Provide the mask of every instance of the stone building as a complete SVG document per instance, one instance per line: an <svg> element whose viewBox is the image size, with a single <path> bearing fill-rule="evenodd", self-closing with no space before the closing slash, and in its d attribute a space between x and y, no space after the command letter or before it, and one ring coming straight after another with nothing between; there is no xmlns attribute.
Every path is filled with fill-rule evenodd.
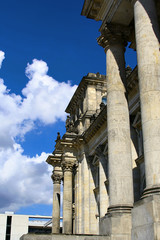
<svg viewBox="0 0 160 240"><path fill-rule="evenodd" d="M81 15L102 22L100 29L100 35L97 40L99 45L103 47L106 54L106 76L90 73L82 79L66 110L68 114L66 122L66 133L61 137L58 132L54 153L48 157L47 162L54 167L52 178L54 187L53 202L53 218L52 233L59 233L60 215L60 185L63 180L63 234L94 234L99 236L94 239L119 240L160 240L160 234L160 43L160 0L85 0ZM124 50L128 43L130 48L134 49L137 53L137 59L138 65L133 70L125 66Z"/></svg>

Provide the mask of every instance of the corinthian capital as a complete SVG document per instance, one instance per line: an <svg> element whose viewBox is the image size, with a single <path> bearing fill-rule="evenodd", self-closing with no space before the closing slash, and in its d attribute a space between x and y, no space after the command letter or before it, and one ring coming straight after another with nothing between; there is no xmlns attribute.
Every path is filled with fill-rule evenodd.
<svg viewBox="0 0 160 240"><path fill-rule="evenodd" d="M127 39L130 33L130 28L122 25L117 24L113 24L109 23L110 24L106 24L104 28L101 32L101 36L97 38L97 41L100 46L102 46L106 52L108 48L112 45L117 44L121 44L125 47L127 44Z"/></svg>
<svg viewBox="0 0 160 240"><path fill-rule="evenodd" d="M52 173L51 177L53 181L53 184L61 184L61 182L63 175L62 177L62 172L59 172L53 171L53 175Z"/></svg>
<svg viewBox="0 0 160 240"><path fill-rule="evenodd" d="M71 160L72 161L66 160L68 161L63 161L62 164L62 168L64 172L67 171L71 171L72 173L73 169L73 168L75 164L75 162Z"/></svg>

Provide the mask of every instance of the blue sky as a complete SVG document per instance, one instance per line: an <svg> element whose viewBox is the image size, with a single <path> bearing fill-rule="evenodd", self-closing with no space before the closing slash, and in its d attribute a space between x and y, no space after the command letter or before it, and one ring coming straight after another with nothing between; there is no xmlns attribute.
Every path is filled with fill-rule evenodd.
<svg viewBox="0 0 160 240"><path fill-rule="evenodd" d="M47 165L45 161L49 153L53 152L57 131L60 131L62 136L65 131L65 120L66 116L64 111L69 101L82 77L89 72L99 72L105 75L105 54L102 48L97 44L96 39L100 34L98 31L101 23L88 19L80 15L83 4L83 0L58 1L48 0L32 0L25 1L19 0L13 1L11 0L1 1L0 16L0 27L1 31L0 44L0 61L2 64L0 71L0 174L0 212L9 211L14 211L21 214L36 214L51 215L52 211L52 196L53 186L50 177L52 168ZM126 63L133 68L136 63L136 58L135 53L131 50L126 50Z"/></svg>

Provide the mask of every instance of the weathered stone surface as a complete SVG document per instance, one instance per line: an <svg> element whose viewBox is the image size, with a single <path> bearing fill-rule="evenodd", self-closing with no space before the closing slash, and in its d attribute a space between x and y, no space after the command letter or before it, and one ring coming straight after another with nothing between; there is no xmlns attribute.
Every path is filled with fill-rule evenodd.
<svg viewBox="0 0 160 240"><path fill-rule="evenodd" d="M132 211L132 240L159 240L160 238L160 195L154 195L156 196L151 196L142 200L138 201L140 202L135 203L134 207Z"/></svg>
<svg viewBox="0 0 160 240"><path fill-rule="evenodd" d="M59 234L49 235L50 234L46 235L40 234L41 235L35 234L25 234L27 235L23 235L20 239L21 240L110 240L110 237L108 236L104 236L88 235L66 235L62 234L58 235Z"/></svg>
<svg viewBox="0 0 160 240"><path fill-rule="evenodd" d="M157 19L155 6L155 2L151 0L146 1L144 0L135 1L134 7L135 23L136 42L137 48L138 72L139 78L139 82L141 105L142 124L143 132L144 154L145 161L146 183L146 187L149 188L160 185L160 176L159 178L160 168L159 160L160 152L160 112L160 54L159 50L160 32Z"/></svg>
<svg viewBox="0 0 160 240"><path fill-rule="evenodd" d="M109 235L111 236L111 240L130 240L131 238L131 225L132 227L131 218L131 214L115 213L117 214L107 215L101 219L100 226L100 234Z"/></svg>
<svg viewBox="0 0 160 240"><path fill-rule="evenodd" d="M105 49L107 64L107 76L90 73L82 79L66 110L69 115L66 124L67 133L63 137L56 140L56 151L61 152L58 156L63 159L63 165L75 159L75 163L73 167L73 172L69 172L70 165L64 173L63 233L71 233L73 224L73 232L80 234L105 234L104 239L117 240L154 240L160 240L160 205L159 196L153 196L160 193L160 166L159 162L160 150L160 54L159 50L160 36L160 29L158 25L157 14L159 19L160 13L158 0L110 0L106 1L86 0L81 14L97 20L102 19L102 24L100 28L101 35L98 39L98 43ZM131 42L130 47L137 51L138 66L126 75L124 53L127 42ZM82 240L103 239L103 236L63 235L48 235L48 239L78 239ZM134 201L139 200L142 194L144 199L135 204L131 214L131 210L133 206L133 188L134 190ZM97 150L100 146L103 150L100 155ZM74 172L76 165L78 173ZM105 105L103 99L106 99Z"/></svg>

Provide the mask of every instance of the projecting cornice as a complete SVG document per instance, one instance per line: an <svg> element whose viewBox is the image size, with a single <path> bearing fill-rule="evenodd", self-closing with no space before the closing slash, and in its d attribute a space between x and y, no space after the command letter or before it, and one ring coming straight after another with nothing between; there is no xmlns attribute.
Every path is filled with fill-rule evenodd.
<svg viewBox="0 0 160 240"><path fill-rule="evenodd" d="M133 18L133 7L130 0L85 0L84 3L83 8L81 13L82 15L95 20L97 21L102 20L102 27L100 28L103 28L103 24L113 22L111 23L116 23L128 26Z"/></svg>
<svg viewBox="0 0 160 240"><path fill-rule="evenodd" d="M102 20L101 10L104 3L105 2L107 1L104 0L86 0L84 3L83 8L81 14L82 15L87 17L88 18L93 19L97 21Z"/></svg>
<svg viewBox="0 0 160 240"><path fill-rule="evenodd" d="M49 155L46 161L47 163L53 166L53 167L58 166L60 167L61 166L61 162L62 160L61 156Z"/></svg>

